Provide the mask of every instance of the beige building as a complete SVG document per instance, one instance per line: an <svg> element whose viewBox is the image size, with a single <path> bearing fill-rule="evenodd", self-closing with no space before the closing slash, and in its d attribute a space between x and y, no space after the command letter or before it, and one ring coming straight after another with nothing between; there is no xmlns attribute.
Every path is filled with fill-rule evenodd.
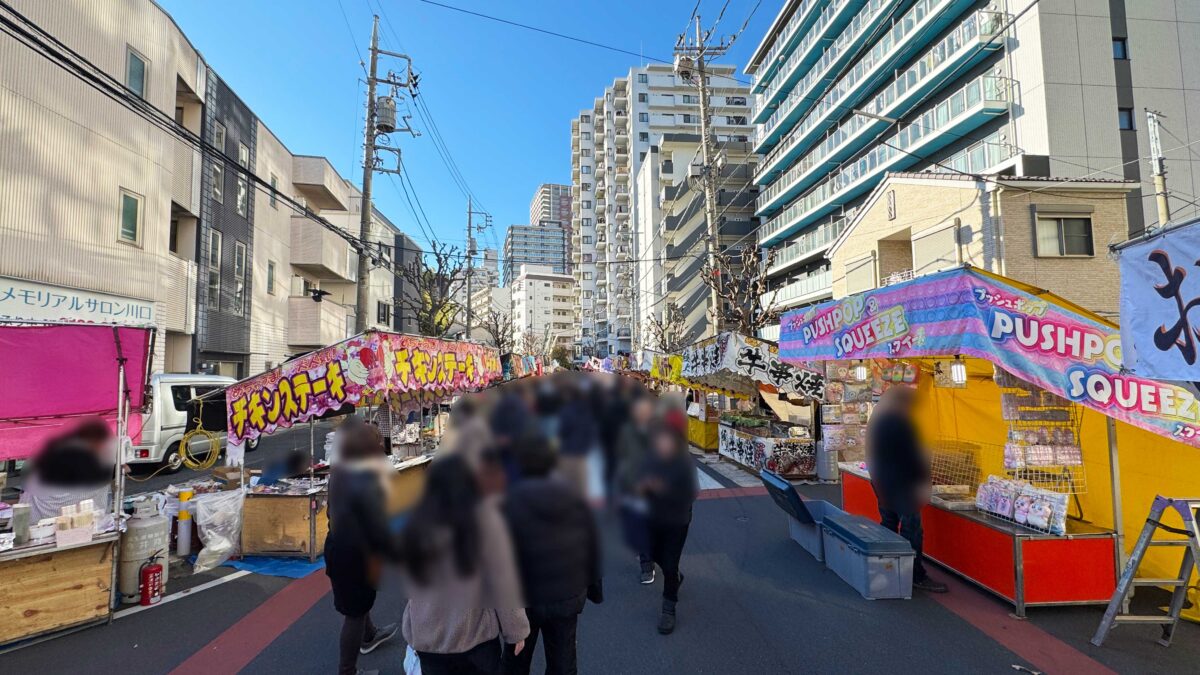
<svg viewBox="0 0 1200 675"><path fill-rule="evenodd" d="M574 317L575 285L574 276L556 273L548 266L522 265L517 276L511 284L511 296L514 337L514 352L526 354L547 356L556 345L570 349L574 341Z"/></svg>
<svg viewBox="0 0 1200 675"><path fill-rule="evenodd" d="M883 180L829 248L833 296L837 298L965 264L998 273L1048 290L1103 315L1117 315L1119 303L1119 274L1117 264L1107 256L1108 245L1125 239L1128 228L1125 194L1137 188L1137 182L1122 180L989 177L979 181L956 173L892 173Z"/></svg>

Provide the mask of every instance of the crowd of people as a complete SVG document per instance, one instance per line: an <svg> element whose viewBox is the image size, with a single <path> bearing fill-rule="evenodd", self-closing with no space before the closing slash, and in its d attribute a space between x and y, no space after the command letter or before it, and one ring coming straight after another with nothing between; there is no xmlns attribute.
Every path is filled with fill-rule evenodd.
<svg viewBox="0 0 1200 675"><path fill-rule="evenodd" d="M385 514L384 443L377 426L353 417L337 433L339 460L330 474L326 566L337 611L344 617L339 646L339 673L356 673L358 654L370 652L399 632L417 655L423 675L529 673L539 640L542 644L547 674L577 673L576 635L579 617L588 603L603 602L600 534L595 520L604 507L619 515L625 541L631 548L629 574L650 585L661 571L663 588L657 631L665 635L675 631L680 586L684 578L679 566L698 489L696 468L689 454L683 401L657 397L631 379L562 372L553 376L518 381L458 400L451 412L450 425L427 472L423 494L398 532L391 530ZM379 626L370 617L385 566L396 565L408 600L400 622Z"/></svg>

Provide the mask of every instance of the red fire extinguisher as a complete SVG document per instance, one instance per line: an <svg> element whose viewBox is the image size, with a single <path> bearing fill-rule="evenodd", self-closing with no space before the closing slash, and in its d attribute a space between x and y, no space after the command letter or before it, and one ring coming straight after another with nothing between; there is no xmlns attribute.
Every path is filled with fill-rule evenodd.
<svg viewBox="0 0 1200 675"><path fill-rule="evenodd" d="M163 593L163 566L157 562L161 551L155 553L144 563L140 566L139 571L140 604L144 606L152 605L161 601Z"/></svg>

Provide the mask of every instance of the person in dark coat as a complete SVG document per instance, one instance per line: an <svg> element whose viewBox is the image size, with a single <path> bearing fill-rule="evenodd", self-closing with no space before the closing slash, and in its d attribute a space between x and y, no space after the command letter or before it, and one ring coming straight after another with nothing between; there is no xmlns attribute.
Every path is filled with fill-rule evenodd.
<svg viewBox="0 0 1200 675"><path fill-rule="evenodd" d="M327 575L330 579L335 609L344 616L339 642L339 675L356 674L358 654L369 653L396 634L398 626L395 622L377 629L370 617L383 562L396 557L396 547L387 524L385 499L380 465L384 456L383 444L377 428L353 418L343 424L337 435L341 444L338 461L330 473L328 507L329 529L324 548Z"/></svg>
<svg viewBox="0 0 1200 675"><path fill-rule="evenodd" d="M626 544L638 555L640 571L640 584L651 585L655 579L655 568L650 549L647 528L647 502L638 485L650 453L651 424L654 419L654 401L649 395L636 398L629 407L629 419L622 424L616 445L616 470L613 483L619 507L620 520Z"/></svg>
<svg viewBox="0 0 1200 675"><path fill-rule="evenodd" d="M930 592L943 593L948 590L946 586L929 578L922 560L923 533L921 519L921 510L928 501L931 479L929 464L921 450L916 429L912 419L912 409L915 399L915 391L905 386L893 386L882 395L872 414L867 430L867 463L881 516L881 524L886 528L901 535L910 542L916 554L913 567L913 586Z"/></svg>
<svg viewBox="0 0 1200 675"><path fill-rule="evenodd" d="M522 438L518 443L516 455L524 479L510 490L505 500L504 511L512 536L530 624L530 633L523 653L506 658L505 672L514 675L528 675L539 634L543 636L547 675L573 675L577 674L576 636L578 618L588 598L597 603L602 601L599 541L595 523L587 503L561 478L551 475L557 461L557 453L550 440L538 434Z"/></svg>
<svg viewBox="0 0 1200 675"><path fill-rule="evenodd" d="M587 392L564 389L565 401L558 415L558 435L561 440L559 470L562 474L574 487L580 496L586 497L588 493L588 457L599 445L599 428Z"/></svg>
<svg viewBox="0 0 1200 675"><path fill-rule="evenodd" d="M651 554L654 562L662 569L664 584L662 611L658 625L659 634L671 634L675 628L678 592L683 579L679 563L686 540L692 515L692 508L698 493L697 468L688 450L686 435L686 418L681 410L671 408L664 417L664 424L651 434L651 453L647 459L640 485L648 503L648 524Z"/></svg>

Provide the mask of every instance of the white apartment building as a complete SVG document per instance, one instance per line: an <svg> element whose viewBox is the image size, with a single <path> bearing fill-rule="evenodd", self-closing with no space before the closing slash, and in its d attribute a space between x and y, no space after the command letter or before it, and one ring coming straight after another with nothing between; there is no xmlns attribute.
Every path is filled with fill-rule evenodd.
<svg viewBox="0 0 1200 675"><path fill-rule="evenodd" d="M548 356L555 346L563 346L570 350L574 340L575 279L570 275L556 273L548 266L522 265L510 286L514 339L514 350L519 353Z"/></svg>
<svg viewBox="0 0 1200 675"><path fill-rule="evenodd" d="M650 149L667 133L699 133L699 98L696 86L676 76L671 65L655 64L633 68L626 75L617 79L571 122L573 211L571 248L578 296L575 343L578 356L603 356L632 350L636 264L631 216L635 209L633 184ZM719 142L748 140L748 89L734 79L735 67L715 65L709 70L713 130Z"/></svg>
<svg viewBox="0 0 1200 675"><path fill-rule="evenodd" d="M719 329L711 320L711 293L702 276L708 249L703 189L692 179L701 163L699 152L701 136L693 133L666 133L650 150L649 160L643 162L636 176L633 225L637 263L635 267L635 347L661 348L652 329L654 319L661 321L671 305L678 310L684 321L682 333L685 342L690 343L716 334ZM757 187L751 181L756 159L746 142L727 141L719 145L725 159L717 182L717 221L721 251L757 245L754 235L758 221L753 216Z"/></svg>
<svg viewBox="0 0 1200 675"><path fill-rule="evenodd" d="M776 249L770 300L781 308L798 307L830 297L833 283L845 270L830 269L825 253L888 172L942 171L1034 177L1124 179L1141 181L1142 188L1127 195L1128 229L1132 235L1157 222L1148 164L1149 147L1144 109L1157 110L1166 116L1163 138L1174 219L1196 216L1200 181L1200 158L1192 144L1200 140L1200 131L1186 123L1189 105L1200 100L1200 57L1200 3L1159 0L787 0L745 67L754 78L753 148L763 156L755 180L761 187L757 205L759 245ZM1095 242L1098 256L1108 242ZM1053 180L1038 192L1053 192Z"/></svg>

